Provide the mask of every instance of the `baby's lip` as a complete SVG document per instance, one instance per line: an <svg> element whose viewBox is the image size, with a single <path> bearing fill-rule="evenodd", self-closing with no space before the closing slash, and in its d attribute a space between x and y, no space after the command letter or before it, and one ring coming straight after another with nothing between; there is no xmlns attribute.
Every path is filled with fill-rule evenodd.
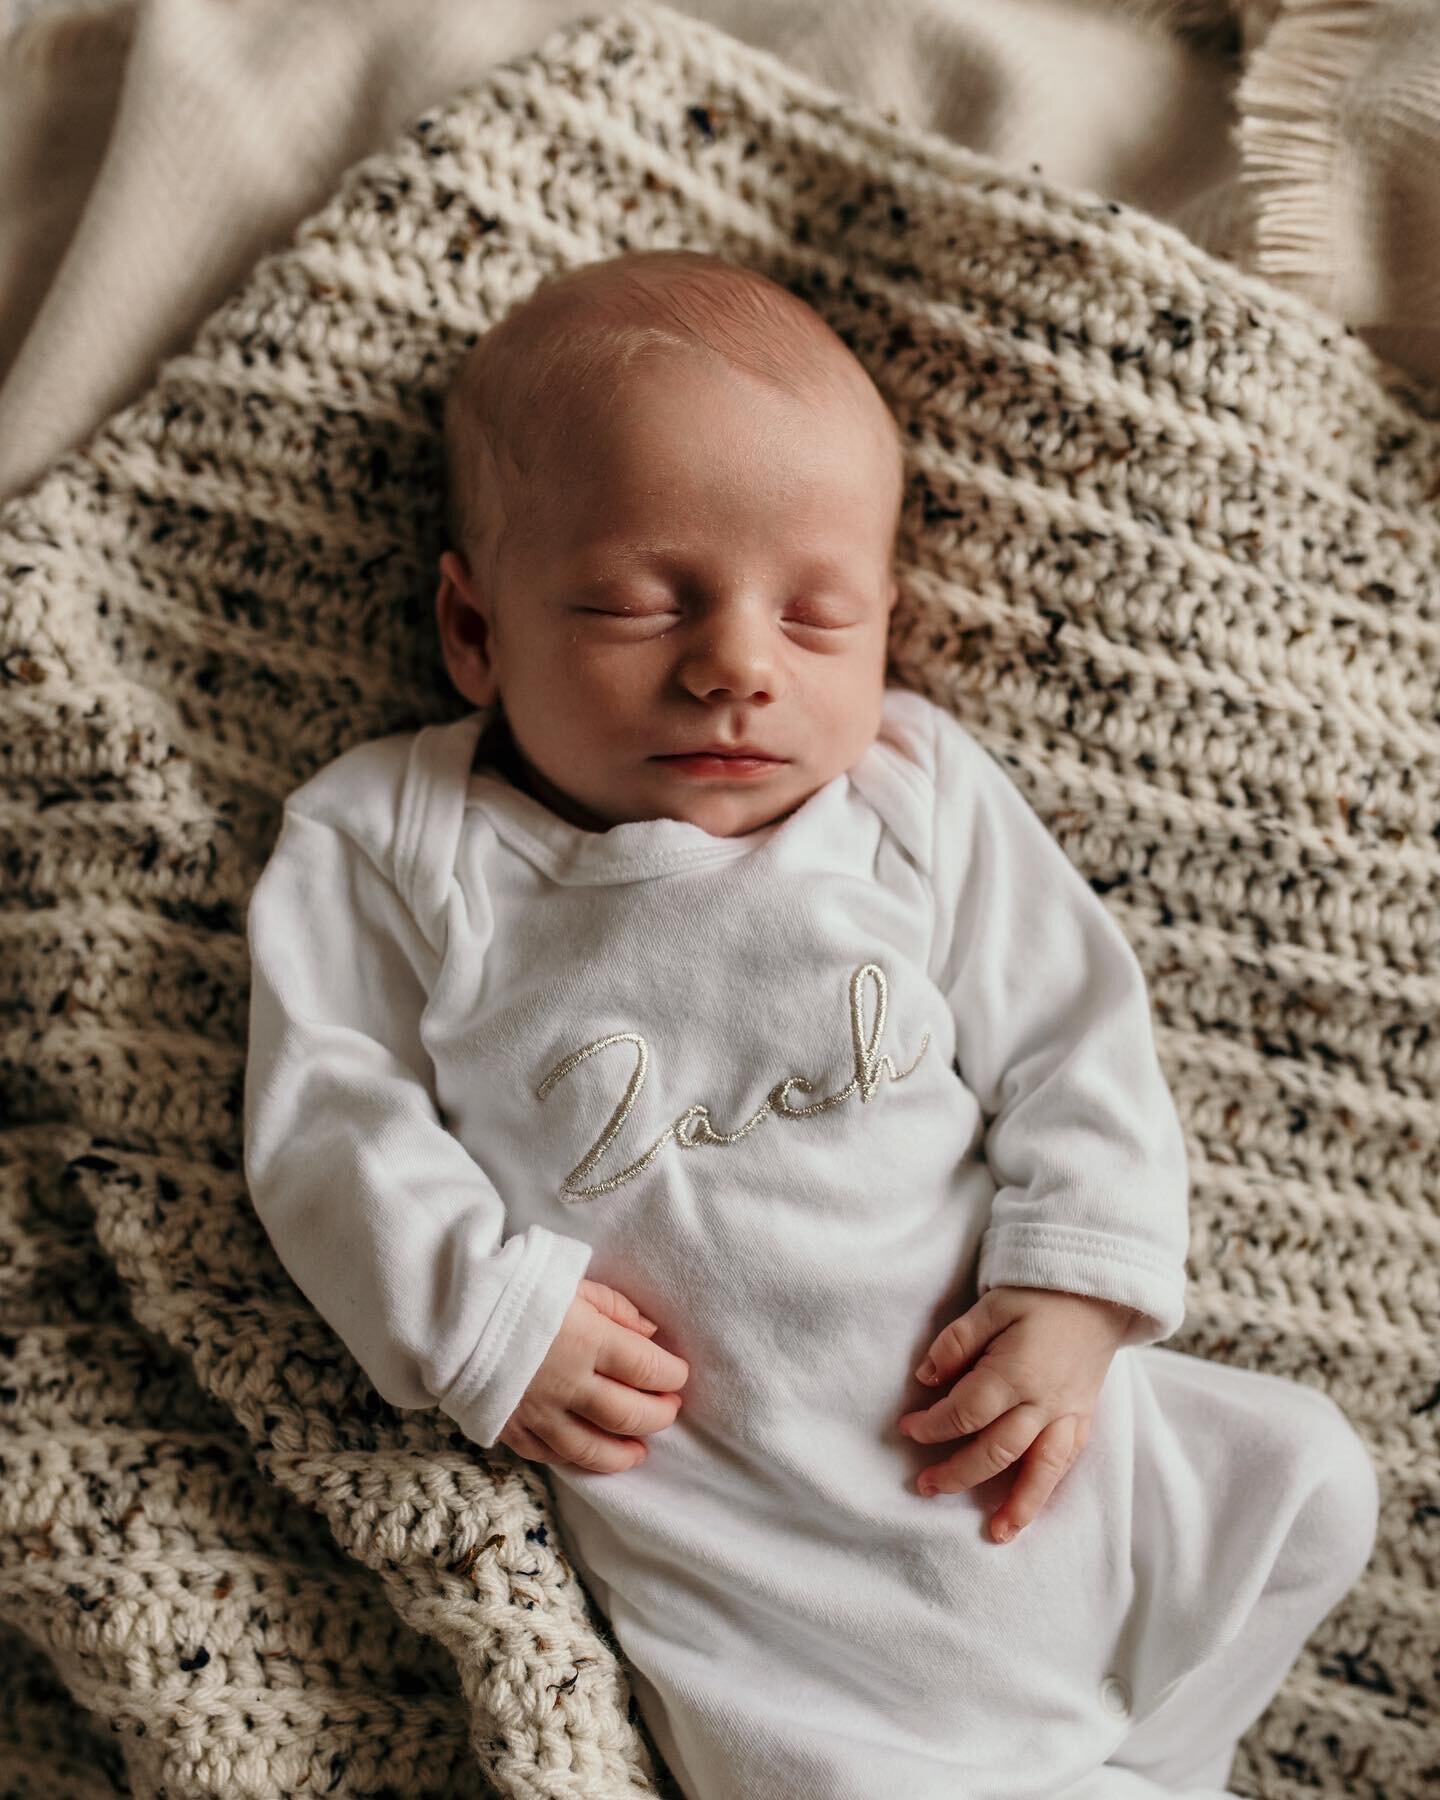
<svg viewBox="0 0 1440 1800"><path fill-rule="evenodd" d="M747 744L728 744L712 743L667 753L660 753L656 759L667 759L673 757L708 755L781 761L787 760L760 747Z"/></svg>

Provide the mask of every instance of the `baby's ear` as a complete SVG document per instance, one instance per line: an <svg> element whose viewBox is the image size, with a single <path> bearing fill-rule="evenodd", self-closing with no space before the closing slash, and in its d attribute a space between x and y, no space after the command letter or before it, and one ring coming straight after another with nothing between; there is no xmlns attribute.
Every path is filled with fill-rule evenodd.
<svg viewBox="0 0 1440 1800"><path fill-rule="evenodd" d="M476 593L463 558L450 549L441 554L436 599L436 619L446 668L457 691L477 707L491 705L496 697L495 675L489 658L489 632L485 606Z"/></svg>

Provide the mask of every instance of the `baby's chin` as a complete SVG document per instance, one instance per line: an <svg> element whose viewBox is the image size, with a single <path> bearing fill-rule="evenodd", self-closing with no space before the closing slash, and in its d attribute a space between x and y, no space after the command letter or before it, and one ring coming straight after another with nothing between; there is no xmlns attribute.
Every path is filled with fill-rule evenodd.
<svg viewBox="0 0 1440 1800"><path fill-rule="evenodd" d="M553 795L545 803L581 828L602 832L625 823L672 819L691 824L715 837L741 837L759 831L791 815L817 790L813 786L799 793L793 790L763 800L759 795L718 791L663 794L652 800L615 799L612 803L598 798L587 804Z"/></svg>
<svg viewBox="0 0 1440 1800"><path fill-rule="evenodd" d="M760 818L748 818L729 826L704 819L690 819L692 823L716 837L744 837L779 823L797 810L809 796L804 796Z"/></svg>
<svg viewBox="0 0 1440 1800"><path fill-rule="evenodd" d="M682 819L717 837L741 837L759 831L788 817L806 802L821 784L814 784L797 791L792 786L785 793L766 796L713 789L703 794L676 795L660 812L647 815Z"/></svg>

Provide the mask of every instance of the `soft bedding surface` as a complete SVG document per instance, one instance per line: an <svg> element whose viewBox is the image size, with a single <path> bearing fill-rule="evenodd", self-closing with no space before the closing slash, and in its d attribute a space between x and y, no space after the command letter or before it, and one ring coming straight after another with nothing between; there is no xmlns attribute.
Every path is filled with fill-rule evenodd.
<svg viewBox="0 0 1440 1800"><path fill-rule="evenodd" d="M0 1705L0 1759L23 1793L620 1796L659 1790L619 1657L568 1564L540 1471L382 1403L281 1271L243 1193L239 1130L247 993L244 909L290 787L354 742L463 711L444 686L430 619L439 533L438 396L465 344L551 269L641 246L690 245L756 264L816 304L865 362L907 431L910 464L889 675L952 708L1008 770L1125 929L1144 965L1193 1171L1189 1315L1171 1347L1323 1387L1362 1431L1383 1483L1377 1554L1243 1745L1231 1785L1248 1794L1419 1794L1440 1761L1436 1325L1436 876L1440 869L1440 397L1389 372L1347 330L1134 211L1014 174L836 95L693 18L641 3L566 29L429 114L363 164L100 432L0 510L3 1056L0 1091L0 1658L16 1669Z"/></svg>

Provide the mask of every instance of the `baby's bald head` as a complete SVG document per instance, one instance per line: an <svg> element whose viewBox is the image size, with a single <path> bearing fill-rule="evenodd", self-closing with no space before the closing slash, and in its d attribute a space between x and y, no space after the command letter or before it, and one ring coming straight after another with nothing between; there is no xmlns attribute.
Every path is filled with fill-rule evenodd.
<svg viewBox="0 0 1440 1800"><path fill-rule="evenodd" d="M447 391L444 410L445 516L448 538L478 579L494 586L506 540L544 510L548 491L541 473L561 470L578 425L617 392L624 372L635 362L696 353L729 362L803 400L843 405L860 431L884 434L894 458L896 524L903 487L903 445L894 418L867 372L831 327L799 297L764 275L714 256L688 251L635 252L568 270L546 281L481 338L461 361Z"/></svg>

